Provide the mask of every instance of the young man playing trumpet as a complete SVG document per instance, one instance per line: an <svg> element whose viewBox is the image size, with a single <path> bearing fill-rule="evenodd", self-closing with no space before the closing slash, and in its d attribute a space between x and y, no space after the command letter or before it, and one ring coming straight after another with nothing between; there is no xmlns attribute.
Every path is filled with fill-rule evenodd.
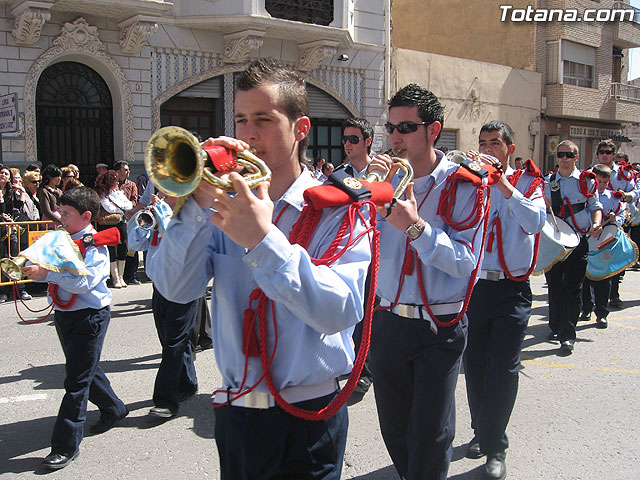
<svg viewBox="0 0 640 480"><path fill-rule="evenodd" d="M273 172L271 182L260 184L253 193L240 175L231 172L228 177L237 193L233 196L203 181L167 228L159 249L148 265L156 288L170 301L188 302L200 295L215 274L212 295L213 346L224 383L214 396L215 412L215 434L223 479L274 478L340 479L348 422L345 405L324 421L296 418L285 410L282 401L303 409L315 411L327 406L338 392L337 377L351 371L354 353L351 341L352 328L363 316L363 291L372 252L366 235L350 245L334 263L324 266L314 263L336 239L344 247L346 237L335 239L347 207L326 207L306 249L289 241L289 235L301 214L304 190L319 183L303 163L310 129L305 84L295 72L270 60L255 61L239 76L235 101L236 138L208 139L204 145L221 145L241 152L252 146ZM366 227L356 218L353 239ZM255 333L267 327L266 337ZM265 339L269 346L266 350L260 345ZM266 356L255 357L258 349ZM268 386L265 376L273 378Z"/></svg>
<svg viewBox="0 0 640 480"><path fill-rule="evenodd" d="M544 180L539 170L530 160L516 171L509 166L509 161L516 148L512 129L505 122L493 121L482 126L479 136L479 152L498 158L505 173L491 189L488 235L484 248L482 268L468 308L469 326L467 345L464 356L465 377L474 438L470 441L466 455L470 458L479 458L486 454L485 479L503 479L506 475L505 452L509 445L506 433L506 428L516 400L521 351L531 311L532 294L528 278L533 270L537 235L545 224L546 206L544 199Z"/></svg>

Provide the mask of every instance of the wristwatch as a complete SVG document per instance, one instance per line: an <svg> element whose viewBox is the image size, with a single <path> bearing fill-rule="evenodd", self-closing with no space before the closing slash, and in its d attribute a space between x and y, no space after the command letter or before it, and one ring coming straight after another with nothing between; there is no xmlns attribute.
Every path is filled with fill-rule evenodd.
<svg viewBox="0 0 640 480"><path fill-rule="evenodd" d="M416 240L423 232L425 228L425 221L421 218L419 218L418 221L408 227L404 232L411 241Z"/></svg>

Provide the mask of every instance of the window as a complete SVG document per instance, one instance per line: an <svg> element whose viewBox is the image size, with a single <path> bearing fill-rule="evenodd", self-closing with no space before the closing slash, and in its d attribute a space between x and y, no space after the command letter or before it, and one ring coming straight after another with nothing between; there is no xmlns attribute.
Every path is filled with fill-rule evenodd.
<svg viewBox="0 0 640 480"><path fill-rule="evenodd" d="M590 88L595 88L595 80L596 48L589 46L569 41L562 40L562 83Z"/></svg>
<svg viewBox="0 0 640 480"><path fill-rule="evenodd" d="M320 25L329 25L333 20L334 4L333 0L265 0L265 7L267 11L272 17Z"/></svg>
<svg viewBox="0 0 640 480"><path fill-rule="evenodd" d="M342 120L311 118L311 124L312 126L309 137L309 146L307 152L307 156L312 159L318 156L322 156L336 166L342 163L343 157L343 147L341 142L342 128Z"/></svg>

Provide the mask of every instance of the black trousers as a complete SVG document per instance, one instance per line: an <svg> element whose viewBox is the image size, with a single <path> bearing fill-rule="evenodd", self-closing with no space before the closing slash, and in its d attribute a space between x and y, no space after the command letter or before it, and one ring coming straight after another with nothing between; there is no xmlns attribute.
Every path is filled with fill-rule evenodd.
<svg viewBox="0 0 640 480"><path fill-rule="evenodd" d="M348 426L348 416L346 404L336 414L325 421L309 421L292 416L277 406L267 409L253 409L226 405L215 409L215 435L220 461L222 480L311 479L340 480L346 443ZM336 394L331 395L293 404L297 407L309 410L318 410L328 405Z"/></svg>
<svg viewBox="0 0 640 480"><path fill-rule="evenodd" d="M183 305L166 299L154 288L152 299L153 314L159 339L162 346L162 359L156 377L153 395L154 404L159 407L168 408L174 413L178 412L179 402L178 397L181 393L188 394L198 390L198 385L191 347L189 339L195 321L198 299Z"/></svg>
<svg viewBox="0 0 640 480"><path fill-rule="evenodd" d="M66 377L64 383L65 392L54 427L51 440L52 452L71 455L77 451L82 440L88 400L99 408L102 417L122 417L126 411L126 406L115 394L106 375L98 363L100 358L104 340L110 320L110 306L98 310L88 309L73 311L55 311L55 327L65 355L65 363Z"/></svg>
<svg viewBox="0 0 640 480"><path fill-rule="evenodd" d="M369 355L380 427L383 439L396 469L401 476L409 480L427 479L432 480L445 480L453 452L452 443L455 432L455 389L467 336L467 319L465 315L454 327L439 328L437 334L433 334L428 321L402 317L387 311L378 311L374 314L371 347ZM455 315L441 316L442 321L450 321Z"/></svg>
<svg viewBox="0 0 640 480"><path fill-rule="evenodd" d="M467 313L469 320L469 327L467 345L464 355L465 377L473 430L482 452L489 455L501 452L509 447L506 430L517 396L522 347L531 311L532 294L528 280L520 282L505 279L500 281L478 280L473 292Z"/></svg>
<svg viewBox="0 0 640 480"><path fill-rule="evenodd" d="M582 283L585 277L588 249L588 241L583 236L579 244L564 262L557 263L545 274L548 286L549 320L549 326L552 332L557 333L560 341L575 340L576 336L576 326L581 310Z"/></svg>
<svg viewBox="0 0 640 480"><path fill-rule="evenodd" d="M591 280L585 277L582 286L582 312L588 313L593 311L597 318L606 318L609 313L607 306L609 301L609 297L611 286L611 278L597 281Z"/></svg>
<svg viewBox="0 0 640 480"><path fill-rule="evenodd" d="M209 305L210 298L210 292L209 292L198 299L198 303L196 309L196 316L193 328L190 333L190 340L192 351L198 346L209 347L213 344L211 328L211 317Z"/></svg>

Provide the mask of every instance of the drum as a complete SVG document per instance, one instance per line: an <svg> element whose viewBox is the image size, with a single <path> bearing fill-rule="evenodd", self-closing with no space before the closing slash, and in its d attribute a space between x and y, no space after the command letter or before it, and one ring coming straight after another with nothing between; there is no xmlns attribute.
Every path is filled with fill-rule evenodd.
<svg viewBox="0 0 640 480"><path fill-rule="evenodd" d="M603 280L613 276L634 265L638 259L638 246L626 235L622 229L616 229L615 239L601 248L589 252L586 273L586 277L593 281ZM609 240L604 239L597 245L601 245ZM599 236L602 240L604 233Z"/></svg>
<svg viewBox="0 0 640 480"><path fill-rule="evenodd" d="M615 241L619 229L616 225L608 224L603 227L603 230L599 237L588 236L589 252L595 252L601 250L607 246Z"/></svg>
<svg viewBox="0 0 640 480"><path fill-rule="evenodd" d="M536 265L534 268L534 273L543 273L551 269L557 262L564 261L580 242L580 238L570 225L562 219L555 217L558 229L551 215L547 215L546 220L541 232L540 243Z"/></svg>
<svg viewBox="0 0 640 480"><path fill-rule="evenodd" d="M632 227L640 225L640 211L635 201L627 204L627 209L625 213L626 220L625 222L625 226L630 226Z"/></svg>

